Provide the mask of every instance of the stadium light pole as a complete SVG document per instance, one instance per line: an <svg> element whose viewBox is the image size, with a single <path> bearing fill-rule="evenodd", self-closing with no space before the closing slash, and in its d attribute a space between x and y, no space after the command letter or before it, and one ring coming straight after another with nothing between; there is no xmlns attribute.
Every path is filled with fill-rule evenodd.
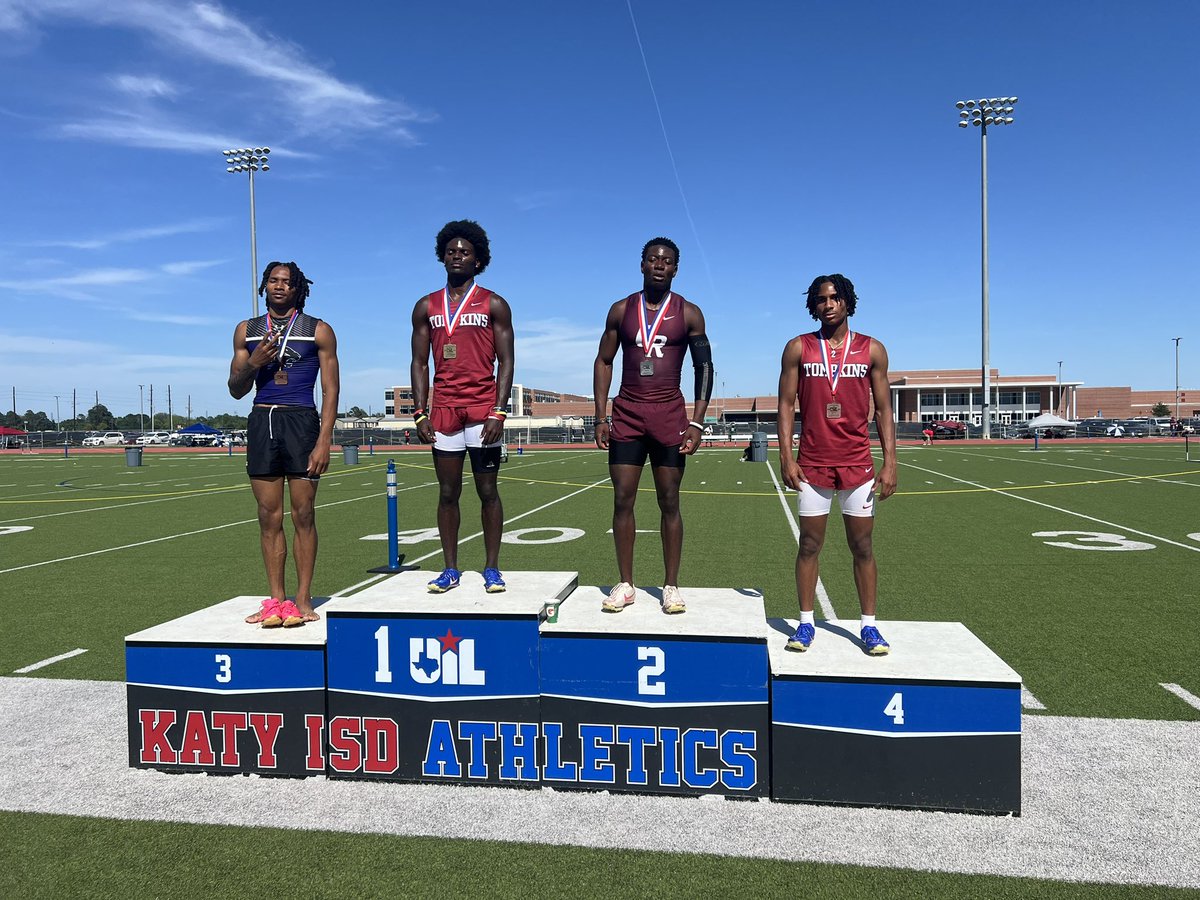
<svg viewBox="0 0 1200 900"><path fill-rule="evenodd" d="M259 279L257 262L254 175L258 171L269 171L269 147L225 149L223 154L227 173L247 173L249 182L250 217L251 275L252 299L252 316L258 316L258 293Z"/></svg>
<svg viewBox="0 0 1200 900"><path fill-rule="evenodd" d="M144 398L143 391L144 385L139 383L139 431L144 432Z"/></svg>
<svg viewBox="0 0 1200 900"><path fill-rule="evenodd" d="M1058 376L1057 380L1058 384L1058 395L1056 409L1060 408L1064 408L1062 386L1062 370L1063 360L1058 360Z"/></svg>
<svg viewBox="0 0 1200 900"><path fill-rule="evenodd" d="M1177 423L1180 417L1180 391L1179 368L1179 350L1181 337L1176 337L1172 338L1175 344L1175 417Z"/></svg>
<svg viewBox="0 0 1200 900"><path fill-rule="evenodd" d="M972 125L981 129L981 206L982 228L982 403L982 437L987 440L991 435L990 371L989 348L990 340L989 307L988 246L987 184L987 128L992 125L1005 125L1013 123L1012 113L1018 97L997 98L973 100L958 100L955 105L959 112L959 128L965 128Z"/></svg>

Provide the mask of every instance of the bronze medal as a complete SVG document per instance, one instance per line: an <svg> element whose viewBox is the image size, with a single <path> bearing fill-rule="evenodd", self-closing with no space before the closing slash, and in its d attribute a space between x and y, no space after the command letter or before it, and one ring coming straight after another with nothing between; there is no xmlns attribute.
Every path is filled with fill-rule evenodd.
<svg viewBox="0 0 1200 900"><path fill-rule="evenodd" d="M651 359L644 359L640 364L640 370L639 374L642 376L652 376L654 373L654 361Z"/></svg>
<svg viewBox="0 0 1200 900"><path fill-rule="evenodd" d="M443 346L443 359L457 359L457 349L456 345L452 343L448 343Z"/></svg>
<svg viewBox="0 0 1200 900"><path fill-rule="evenodd" d="M288 382L288 375L286 371L280 368L274 375L274 383L278 385L286 385Z"/></svg>
<svg viewBox="0 0 1200 900"><path fill-rule="evenodd" d="M826 405L826 417L829 419L835 419L840 418L842 413L841 410L842 408L840 403L833 402Z"/></svg>

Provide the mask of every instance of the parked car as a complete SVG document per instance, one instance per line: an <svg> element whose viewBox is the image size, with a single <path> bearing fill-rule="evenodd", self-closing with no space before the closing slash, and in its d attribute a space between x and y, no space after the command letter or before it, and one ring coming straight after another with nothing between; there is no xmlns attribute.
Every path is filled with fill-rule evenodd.
<svg viewBox="0 0 1200 900"><path fill-rule="evenodd" d="M83 446L121 446L126 444L126 439L123 433L115 431L107 431L109 432L100 433L87 437L83 441Z"/></svg>
<svg viewBox="0 0 1200 900"><path fill-rule="evenodd" d="M966 424L961 422L952 420L943 420L930 423L934 432L933 439L961 439L966 437Z"/></svg>
<svg viewBox="0 0 1200 900"><path fill-rule="evenodd" d="M246 432L243 430L238 430L230 433L221 435L215 442L215 446L221 446L225 447L234 446L246 446Z"/></svg>
<svg viewBox="0 0 1200 900"><path fill-rule="evenodd" d="M171 437L171 433L164 431L155 431L145 433L136 440L136 444L144 446L153 445L164 445L168 444Z"/></svg>
<svg viewBox="0 0 1200 900"><path fill-rule="evenodd" d="M217 438L212 435L204 434L177 434L169 436L168 444L172 446L201 447L209 447L214 446Z"/></svg>

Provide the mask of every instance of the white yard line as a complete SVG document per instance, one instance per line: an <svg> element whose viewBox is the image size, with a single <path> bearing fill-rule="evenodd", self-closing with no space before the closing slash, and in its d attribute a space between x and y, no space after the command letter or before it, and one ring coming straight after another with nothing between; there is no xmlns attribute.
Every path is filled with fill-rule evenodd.
<svg viewBox="0 0 1200 900"><path fill-rule="evenodd" d="M1065 514L1149 538L1194 552L1200 552L1200 546L1189 545L1118 523L1105 520L1039 501L1014 493L1009 492L908 463L900 464L916 470L946 478L953 481L1013 499L1025 502Z"/></svg>
<svg viewBox="0 0 1200 900"><path fill-rule="evenodd" d="M1200 710L1200 698L1178 685L1173 683L1160 683L1160 686L1183 700L1195 709Z"/></svg>
<svg viewBox="0 0 1200 900"><path fill-rule="evenodd" d="M1025 457L1020 457L1015 460L1034 464L1123 477L1157 481L1164 483L1200 487L1200 483L1173 480L1163 476L1145 475L1071 464L1062 462L1057 462L1046 459L1033 459ZM1012 461L1013 458L1004 456L994 456L984 453L972 453L967 456L973 459L986 459L994 461ZM1127 459L1127 461L1142 461L1138 460Z"/></svg>
<svg viewBox="0 0 1200 900"><path fill-rule="evenodd" d="M80 647L75 650L42 660L21 668L14 670L14 674L25 674L82 654L89 651Z"/></svg>
<svg viewBox="0 0 1200 900"><path fill-rule="evenodd" d="M775 486L776 491L798 546L799 544L800 532L797 520L793 516L790 503L782 485L776 475L772 464L768 462L767 466ZM833 620L837 618L832 602L819 576L816 585L816 597L821 609L823 617L827 620Z"/></svg>
<svg viewBox="0 0 1200 900"><path fill-rule="evenodd" d="M106 548L0 570L0 575L104 554L150 545L157 543L254 523L258 521L256 517L211 527L156 538L114 547ZM371 494L324 504L317 504L316 509L322 509L367 499L378 499L379 494ZM434 486L434 481L423 485L416 485L410 488L404 488L400 492L414 489L424 486ZM290 510L285 515L290 515Z"/></svg>
<svg viewBox="0 0 1200 900"><path fill-rule="evenodd" d="M1043 710L1047 708L1024 686L1021 687L1021 704L1024 709Z"/></svg>

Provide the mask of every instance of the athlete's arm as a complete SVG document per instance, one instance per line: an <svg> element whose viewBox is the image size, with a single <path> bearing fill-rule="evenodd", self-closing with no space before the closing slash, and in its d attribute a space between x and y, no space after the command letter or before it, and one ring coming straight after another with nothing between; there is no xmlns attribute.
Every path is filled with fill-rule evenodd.
<svg viewBox="0 0 1200 900"><path fill-rule="evenodd" d="M228 387L232 397L240 400L253 388L256 371L276 358L277 350L278 334L270 333L259 341L253 353L249 352L246 339L247 321L242 321L235 329L233 341L234 353L231 363Z"/></svg>
<svg viewBox="0 0 1200 900"><path fill-rule="evenodd" d="M431 336L429 327L427 298L421 298L413 308L412 323L410 380L415 410L426 410L425 415L415 426L420 442L429 444L434 442L434 433L427 413L427 403L429 392L429 357L431 345Z"/></svg>
<svg viewBox="0 0 1200 900"><path fill-rule="evenodd" d="M787 343L783 351L778 391L777 430L780 458L781 476L786 486L799 491L801 482L806 481L798 463L792 441L792 435L795 422L795 405L798 392L802 345L802 337L798 336Z"/></svg>
<svg viewBox="0 0 1200 900"><path fill-rule="evenodd" d="M625 305L624 301L617 301L610 308L596 358L594 362L593 387L595 402L595 440L600 449L607 449L609 445L609 427L606 420L608 407L608 396L611 385L615 355L620 345L619 328Z"/></svg>
<svg viewBox="0 0 1200 900"><path fill-rule="evenodd" d="M511 317L511 310L505 299L493 293L490 303L490 323L492 330L498 367L497 376L497 391L494 406L498 408L504 408L510 398L514 373L514 334ZM502 440L504 424L503 417L490 417L485 421L481 436L482 444L491 444Z"/></svg>
<svg viewBox="0 0 1200 900"><path fill-rule="evenodd" d="M320 433L308 460L307 472L308 476L319 476L328 469L334 427L336 423L340 390L340 374L335 333L327 323L319 321L315 334L321 383L322 399Z"/></svg>
<svg viewBox="0 0 1200 900"><path fill-rule="evenodd" d="M712 390L713 370L710 344L705 333L705 320L699 307L689 302L685 309L685 318L690 352L695 373L693 412L680 450L683 455L694 454L701 445L703 434L702 426Z"/></svg>
<svg viewBox="0 0 1200 900"><path fill-rule="evenodd" d="M888 358L886 350L879 341L872 339L870 350L870 374L872 394L875 408L875 418L883 455L883 466L876 476L875 481L880 501L890 497L896 490L897 478L896 434L891 402L891 393L888 375Z"/></svg>

